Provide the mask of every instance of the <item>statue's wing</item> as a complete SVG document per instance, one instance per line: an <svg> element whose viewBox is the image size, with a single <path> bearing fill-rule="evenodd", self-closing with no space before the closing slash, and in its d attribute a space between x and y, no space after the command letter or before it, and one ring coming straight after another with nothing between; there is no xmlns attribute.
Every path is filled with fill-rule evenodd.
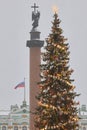
<svg viewBox="0 0 87 130"><path fill-rule="evenodd" d="M32 20L36 19L35 18L35 15L33 11L32 13Z"/></svg>
<svg viewBox="0 0 87 130"><path fill-rule="evenodd" d="M40 12L37 13L38 18L40 18Z"/></svg>

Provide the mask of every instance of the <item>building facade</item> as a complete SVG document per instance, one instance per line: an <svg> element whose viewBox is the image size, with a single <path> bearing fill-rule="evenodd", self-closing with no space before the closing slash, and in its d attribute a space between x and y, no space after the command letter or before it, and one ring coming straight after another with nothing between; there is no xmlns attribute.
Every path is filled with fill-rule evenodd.
<svg viewBox="0 0 87 130"><path fill-rule="evenodd" d="M87 110L86 105L82 105L80 109L79 107L79 119L80 117L79 122L79 130L87 130Z"/></svg>
<svg viewBox="0 0 87 130"><path fill-rule="evenodd" d="M10 108L10 111L0 111L0 130L30 130L29 127L29 107L26 103L26 101L22 101L24 102L22 104L19 108L17 104L16 105L12 105ZM86 105L82 105L79 109L79 113L78 113L79 115L79 119L80 117L79 122L79 130L87 130L87 112Z"/></svg>
<svg viewBox="0 0 87 130"><path fill-rule="evenodd" d="M22 101L24 102L22 104L19 108L17 104L16 105L12 105L10 109L10 111L0 111L0 130L29 130L29 107L26 103L26 101Z"/></svg>

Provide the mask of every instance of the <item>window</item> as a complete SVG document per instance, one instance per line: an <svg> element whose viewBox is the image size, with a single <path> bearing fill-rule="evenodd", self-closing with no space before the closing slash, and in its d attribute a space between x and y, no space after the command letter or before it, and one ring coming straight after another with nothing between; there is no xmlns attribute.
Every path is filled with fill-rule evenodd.
<svg viewBox="0 0 87 130"><path fill-rule="evenodd" d="M86 130L86 127L83 127L83 130Z"/></svg>
<svg viewBox="0 0 87 130"><path fill-rule="evenodd" d="M18 130L18 126L14 126L14 130Z"/></svg>
<svg viewBox="0 0 87 130"><path fill-rule="evenodd" d="M6 130L6 126L2 126L2 130Z"/></svg>
<svg viewBox="0 0 87 130"><path fill-rule="evenodd" d="M27 128L28 127L24 126L23 125L22 130L27 130Z"/></svg>

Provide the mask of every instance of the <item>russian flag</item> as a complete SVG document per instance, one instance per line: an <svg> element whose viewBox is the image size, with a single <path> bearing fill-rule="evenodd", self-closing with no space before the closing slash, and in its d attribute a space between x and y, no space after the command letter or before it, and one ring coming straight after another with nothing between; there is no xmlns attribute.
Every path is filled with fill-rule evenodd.
<svg viewBox="0 0 87 130"><path fill-rule="evenodd" d="M23 82L25 81L21 82L14 87L14 89L21 88L25 87L25 82Z"/></svg>

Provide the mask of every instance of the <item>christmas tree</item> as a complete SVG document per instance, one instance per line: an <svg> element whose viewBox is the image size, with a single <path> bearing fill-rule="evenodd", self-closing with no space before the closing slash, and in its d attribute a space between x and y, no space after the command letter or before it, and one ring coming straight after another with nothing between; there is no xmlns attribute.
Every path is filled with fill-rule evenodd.
<svg viewBox="0 0 87 130"><path fill-rule="evenodd" d="M43 62L40 66L41 74L41 82L38 83L38 85L40 89L40 91L37 97L36 97L38 101L38 105L36 109L35 118L35 127L39 129L40 130L76 130L78 127L78 120L77 107L78 103L75 101L75 97L79 95L75 92L75 86L71 84L74 80L73 81L70 77L73 71L69 66L69 56L70 52L69 51L69 46L67 42L66 44L67 39L62 35L63 31L59 26L61 21L60 20L57 13L54 14L54 19L52 23L52 27L51 32L46 40L46 43L45 50L42 54L42 58Z"/></svg>

